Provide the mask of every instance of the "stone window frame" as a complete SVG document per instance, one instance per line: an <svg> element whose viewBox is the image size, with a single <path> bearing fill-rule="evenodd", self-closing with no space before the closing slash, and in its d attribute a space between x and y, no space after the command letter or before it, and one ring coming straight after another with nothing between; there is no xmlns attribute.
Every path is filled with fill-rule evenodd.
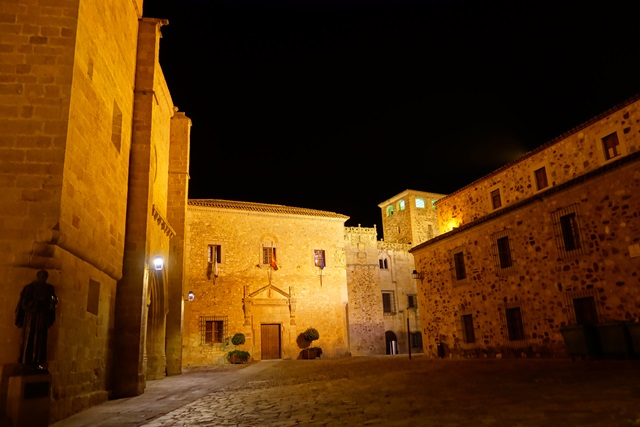
<svg viewBox="0 0 640 427"><path fill-rule="evenodd" d="M536 192L544 191L552 186L551 182L549 178L549 169L546 163L535 164L531 169L531 172L533 185ZM537 172L541 170L545 171L544 172L544 177L546 185L542 186Z"/></svg>
<svg viewBox="0 0 640 427"><path fill-rule="evenodd" d="M604 129L596 134L595 139L596 152L602 164L606 164L615 161L628 154L628 148L624 137L625 132L615 125ZM609 137L615 133L618 144L615 146L617 154L609 158L605 143L605 139Z"/></svg>
<svg viewBox="0 0 640 427"><path fill-rule="evenodd" d="M518 300L513 302L505 302L503 307L504 311L503 313L505 337L505 343L512 343L526 341L526 332L524 318L524 311L522 305ZM518 316L514 316L516 312Z"/></svg>
<svg viewBox="0 0 640 427"><path fill-rule="evenodd" d="M475 332L474 318L472 312L463 312L460 317L462 341L465 345L470 346L477 344L477 340ZM473 336L469 337L469 329L472 335ZM467 319L469 320L467 323Z"/></svg>
<svg viewBox="0 0 640 427"><path fill-rule="evenodd" d="M586 253L586 247L582 229L580 222L579 204L575 203L558 209L552 212L553 227L559 259L565 259L572 258ZM571 247L567 248L567 244L576 245L576 247Z"/></svg>
<svg viewBox="0 0 640 427"><path fill-rule="evenodd" d="M217 278L219 273L218 268L223 262L223 254L222 245L218 243L209 243L207 246L207 269L206 273L209 280L212 276Z"/></svg>
<svg viewBox="0 0 640 427"><path fill-rule="evenodd" d="M503 195L501 185L499 184L495 184L488 188L488 200L490 211L495 211L504 207L505 205L503 199Z"/></svg>
<svg viewBox="0 0 640 427"><path fill-rule="evenodd" d="M386 290L381 292L382 297L383 309L383 315L395 315L397 312L395 297L395 292L393 291ZM388 296L388 304L385 303L385 296Z"/></svg>
<svg viewBox="0 0 640 427"><path fill-rule="evenodd" d="M326 267L326 254L324 249L314 249L314 266L323 269Z"/></svg>
<svg viewBox="0 0 640 427"><path fill-rule="evenodd" d="M468 285L469 283L468 265L469 265L470 254L465 246L459 246L454 248L449 251L450 267L452 282L454 286ZM457 261L462 259L462 268L464 273L464 277L459 278L460 266ZM461 258L456 255L462 252Z"/></svg>
<svg viewBox="0 0 640 427"><path fill-rule="evenodd" d="M496 274L500 276L512 274L516 273L516 259L513 248L512 237L513 233L511 229L506 229L493 233L491 237L492 245L492 252ZM501 246L499 240L507 238L509 254L508 254L510 265L503 266L503 262L504 256L501 256Z"/></svg>

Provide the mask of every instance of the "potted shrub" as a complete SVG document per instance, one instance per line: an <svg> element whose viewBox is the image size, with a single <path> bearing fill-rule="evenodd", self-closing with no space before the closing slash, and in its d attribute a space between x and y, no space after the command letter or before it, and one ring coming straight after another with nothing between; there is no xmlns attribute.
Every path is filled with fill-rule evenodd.
<svg viewBox="0 0 640 427"><path fill-rule="evenodd" d="M309 347L302 349L302 359L314 359L319 358L322 354L322 349L319 347L311 347L312 342L319 339L319 332L314 328L310 327L304 331L302 335L305 340L309 343Z"/></svg>
<svg viewBox="0 0 640 427"><path fill-rule="evenodd" d="M246 363L250 357L250 353L245 350L235 349L227 352L227 360L233 364L237 364ZM235 333L231 339L231 343L235 346L241 345L245 343L245 335L242 333Z"/></svg>
<svg viewBox="0 0 640 427"><path fill-rule="evenodd" d="M241 345L245 343L245 335L242 333L236 333L231 339L232 344L236 346L239 345Z"/></svg>
<svg viewBox="0 0 640 427"><path fill-rule="evenodd" d="M230 363L235 364L241 364L245 363L249 360L250 356L250 352L243 350L235 349L233 350L228 352L227 357L227 359Z"/></svg>

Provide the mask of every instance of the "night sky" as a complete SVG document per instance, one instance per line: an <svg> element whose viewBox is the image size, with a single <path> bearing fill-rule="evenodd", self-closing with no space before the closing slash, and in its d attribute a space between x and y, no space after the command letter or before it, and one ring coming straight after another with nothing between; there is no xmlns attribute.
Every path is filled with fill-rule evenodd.
<svg viewBox="0 0 640 427"><path fill-rule="evenodd" d="M170 25L163 27L159 58L175 105L194 121L191 136L190 198L212 198L288 205L331 211L349 216L346 226L378 227L378 236L383 238L379 203L407 189L449 194L640 92L640 33L632 2L539 0L476 1L353 1L319 0L274 1L145 0L144 16L168 19Z"/></svg>

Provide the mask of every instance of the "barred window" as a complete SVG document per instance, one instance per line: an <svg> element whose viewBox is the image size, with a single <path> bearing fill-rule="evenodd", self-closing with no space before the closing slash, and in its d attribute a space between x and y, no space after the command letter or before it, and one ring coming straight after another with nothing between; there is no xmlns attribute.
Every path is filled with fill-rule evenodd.
<svg viewBox="0 0 640 427"><path fill-rule="evenodd" d="M227 316L201 316L199 320L199 324L201 339L201 345L209 344L222 343L227 335Z"/></svg>
<svg viewBox="0 0 640 427"><path fill-rule="evenodd" d="M422 336L421 332L417 331L419 332L413 332L410 334L411 340L411 347L414 348L422 348Z"/></svg>
<svg viewBox="0 0 640 427"><path fill-rule="evenodd" d="M417 295L407 295L408 299L408 308L417 308L418 304L417 299Z"/></svg>
<svg viewBox="0 0 640 427"><path fill-rule="evenodd" d="M475 343L475 335L472 314L466 314L462 316L463 331L464 343Z"/></svg>
<svg viewBox="0 0 640 427"><path fill-rule="evenodd" d="M553 213L554 228L559 254L564 257L577 255L585 252L582 242L580 230L578 211L578 205L575 204L558 210Z"/></svg>
<svg viewBox="0 0 640 427"><path fill-rule="evenodd" d="M524 331L521 312L520 307L512 307L510 308L506 308L506 319L508 332L508 336L510 341L520 340L524 340Z"/></svg>
<svg viewBox="0 0 640 427"><path fill-rule="evenodd" d="M394 292L392 291L384 291L386 292L382 292L383 308L383 313L388 314L395 313L395 309Z"/></svg>

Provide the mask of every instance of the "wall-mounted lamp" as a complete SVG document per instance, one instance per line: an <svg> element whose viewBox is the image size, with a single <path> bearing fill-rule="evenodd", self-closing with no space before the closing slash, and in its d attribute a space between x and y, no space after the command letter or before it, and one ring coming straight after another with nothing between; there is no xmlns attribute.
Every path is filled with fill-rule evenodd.
<svg viewBox="0 0 640 427"><path fill-rule="evenodd" d="M163 269L164 265L164 261L162 257L158 256L153 259L153 265L154 269L158 271Z"/></svg>
<svg viewBox="0 0 640 427"><path fill-rule="evenodd" d="M192 292L194 291L189 291L187 295L187 301L191 302L194 301L195 297L194 293Z"/></svg>
<svg viewBox="0 0 640 427"><path fill-rule="evenodd" d="M421 270L421 273L414 269L412 273L412 278L417 280L421 280L421 282L424 278L424 274Z"/></svg>

